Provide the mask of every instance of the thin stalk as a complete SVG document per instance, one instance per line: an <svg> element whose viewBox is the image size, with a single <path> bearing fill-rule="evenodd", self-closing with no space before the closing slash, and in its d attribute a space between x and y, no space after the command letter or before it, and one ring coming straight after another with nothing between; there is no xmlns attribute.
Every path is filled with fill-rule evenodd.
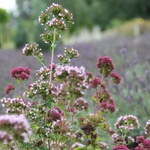
<svg viewBox="0 0 150 150"><path fill-rule="evenodd" d="M33 57L39 61L43 66L44 67L46 67L44 63L39 60L34 54Z"/></svg>
<svg viewBox="0 0 150 150"><path fill-rule="evenodd" d="M55 45L56 37L55 32L56 34L56 29L54 29L54 33L53 38L52 47L51 60L51 66L50 70L51 68L50 77L49 84L51 84L52 80L52 68L53 66L52 65L54 61L54 53Z"/></svg>

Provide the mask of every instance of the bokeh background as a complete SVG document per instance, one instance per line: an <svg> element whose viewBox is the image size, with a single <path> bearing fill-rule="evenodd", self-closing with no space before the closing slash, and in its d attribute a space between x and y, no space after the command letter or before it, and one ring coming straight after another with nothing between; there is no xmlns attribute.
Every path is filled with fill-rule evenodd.
<svg viewBox="0 0 150 150"><path fill-rule="evenodd" d="M49 47L40 39L40 35L44 28L38 23L38 17L42 10L54 3L52 2L61 4L71 12L74 16L74 20L75 24L70 26L68 30L63 35L62 39L58 44L55 54L55 62L57 62L57 54L62 53L65 46L71 46L75 48L79 51L80 55L78 59L73 61L72 65L85 66L87 70L92 72L99 76L98 70L96 68L96 59L100 56L109 56L113 59L116 70L122 77L122 83L118 86L113 85L109 86L109 90L112 94L112 96L115 100L117 109L115 113L107 115L108 121L113 126L119 116L127 114L133 114L139 118L141 126L133 135L134 136L144 134L143 128L145 123L150 117L150 1L148 0L102 0L35 0L16 0L16 7L14 10L8 11L0 7L0 98L6 96L3 91L5 86L9 83L16 84L14 80L10 78L9 72L11 68L19 66L27 66L32 69L32 75L29 83L35 80L34 74L36 69L39 69L40 64L30 57L23 57L21 50L26 43L31 43L35 42L39 43L43 50L47 66L50 62L50 54ZM93 108L90 95L88 94L87 99ZM12 97L10 93L9 97Z"/></svg>

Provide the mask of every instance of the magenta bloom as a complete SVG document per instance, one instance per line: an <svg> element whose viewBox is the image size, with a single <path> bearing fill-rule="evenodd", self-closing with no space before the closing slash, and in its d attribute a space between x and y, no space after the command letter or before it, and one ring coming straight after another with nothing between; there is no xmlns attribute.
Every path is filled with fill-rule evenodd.
<svg viewBox="0 0 150 150"><path fill-rule="evenodd" d="M111 72L110 75L112 79L111 79L113 83L119 84L121 80L121 77L117 74L115 72Z"/></svg>
<svg viewBox="0 0 150 150"><path fill-rule="evenodd" d="M102 73L104 77L106 77L113 71L114 67L112 60L109 58L111 57L105 56L101 57L100 58L99 56L98 61L96 65L98 69L99 68L100 69L100 73Z"/></svg>
<svg viewBox="0 0 150 150"><path fill-rule="evenodd" d="M9 92L15 90L15 87L11 84L9 84L5 87L4 92L7 94L9 94Z"/></svg>
<svg viewBox="0 0 150 150"><path fill-rule="evenodd" d="M145 149L150 149L150 140L148 139L146 139L142 142L142 146L143 145Z"/></svg>
<svg viewBox="0 0 150 150"><path fill-rule="evenodd" d="M136 136L136 143L142 143L145 139L145 137L143 136Z"/></svg>
<svg viewBox="0 0 150 150"><path fill-rule="evenodd" d="M93 77L93 78L90 82L91 87L93 88L97 88L97 86L101 84L101 79L98 77Z"/></svg>
<svg viewBox="0 0 150 150"><path fill-rule="evenodd" d="M29 68L27 66L26 68L22 67L17 67L12 69L11 68L10 75L11 77L16 79L21 80L29 79L30 72L31 72Z"/></svg>
<svg viewBox="0 0 150 150"><path fill-rule="evenodd" d="M115 150L129 150L125 145L119 145L121 146L116 146L112 149Z"/></svg>

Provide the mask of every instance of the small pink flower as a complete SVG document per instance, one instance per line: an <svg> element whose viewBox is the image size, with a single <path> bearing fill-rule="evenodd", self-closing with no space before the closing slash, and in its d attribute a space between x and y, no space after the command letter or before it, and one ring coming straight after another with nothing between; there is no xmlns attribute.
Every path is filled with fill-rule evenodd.
<svg viewBox="0 0 150 150"><path fill-rule="evenodd" d="M97 86L101 84L101 79L98 77L93 77L93 78L90 82L91 87L93 88L97 88Z"/></svg>
<svg viewBox="0 0 150 150"><path fill-rule="evenodd" d="M145 139L142 143L143 147L146 149L150 149L150 140L149 139Z"/></svg>
<svg viewBox="0 0 150 150"><path fill-rule="evenodd" d="M15 90L15 87L11 84L9 84L5 87L4 92L7 94L9 94L9 92Z"/></svg>
<svg viewBox="0 0 150 150"><path fill-rule="evenodd" d="M130 150L124 145L118 145L120 146L116 146L112 149L115 150Z"/></svg>
<svg viewBox="0 0 150 150"><path fill-rule="evenodd" d="M98 69L99 68L100 69L100 73L103 74L104 77L107 77L110 73L111 72L113 71L114 67L112 60L109 58L111 57L105 56L101 57L100 58L99 56L98 61L96 65Z"/></svg>
<svg viewBox="0 0 150 150"><path fill-rule="evenodd" d="M102 102L100 105L101 108L105 110L108 108L108 104L106 102Z"/></svg>
<svg viewBox="0 0 150 150"><path fill-rule="evenodd" d="M109 103L108 108L110 111L111 112L115 112L116 109L114 104L110 104Z"/></svg>
<svg viewBox="0 0 150 150"><path fill-rule="evenodd" d="M16 79L21 80L29 79L30 72L31 72L29 68L19 67L11 69L10 74L11 77Z"/></svg>
<svg viewBox="0 0 150 150"><path fill-rule="evenodd" d="M111 81L114 83L119 84L121 80L121 77L117 74L115 72L111 72L110 74L111 78Z"/></svg>
<svg viewBox="0 0 150 150"><path fill-rule="evenodd" d="M136 143L141 143L145 140L144 136L136 136Z"/></svg>

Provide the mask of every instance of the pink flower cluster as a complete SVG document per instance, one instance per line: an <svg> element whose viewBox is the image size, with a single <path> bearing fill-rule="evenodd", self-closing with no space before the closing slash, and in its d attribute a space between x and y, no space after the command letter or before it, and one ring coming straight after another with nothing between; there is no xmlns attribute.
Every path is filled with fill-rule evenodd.
<svg viewBox="0 0 150 150"><path fill-rule="evenodd" d="M121 77L117 74L115 72L111 72L110 74L111 78L111 81L114 83L119 84L121 80Z"/></svg>
<svg viewBox="0 0 150 150"><path fill-rule="evenodd" d="M120 146L116 146L112 149L115 150L130 150L124 145L118 145Z"/></svg>
<svg viewBox="0 0 150 150"><path fill-rule="evenodd" d="M112 60L107 56L102 56L104 57L100 57L98 58L97 67L98 68L100 69L100 73L104 76L102 77L107 77L109 74L111 78L110 82L111 81L114 83L119 84L121 80L121 78L117 73L113 72L114 68L114 66Z"/></svg>
<svg viewBox="0 0 150 150"><path fill-rule="evenodd" d="M138 117L136 117L132 115L127 115L119 117L117 123L116 121L115 127L117 128L122 132L127 132L132 130L136 128L139 128L139 122L137 118Z"/></svg>
<svg viewBox="0 0 150 150"><path fill-rule="evenodd" d="M98 58L97 67L98 68L100 69L100 73L103 74L104 77L106 77L113 71L114 67L112 60L109 58L111 57L105 56L101 57Z"/></svg>
<svg viewBox="0 0 150 150"><path fill-rule="evenodd" d="M7 134L3 134L5 133L1 131L5 131L9 135L9 140L13 139L12 138L26 143L27 141L28 143L29 137L31 134L31 130L29 124L27 120L23 114L19 114L21 115L1 115L0 118L0 128L1 132L0 133L0 137L3 137L4 139L4 135L6 136Z"/></svg>
<svg viewBox="0 0 150 150"><path fill-rule="evenodd" d="M96 102L99 106L101 110L101 111L105 112L110 111L111 113L115 111L115 105L114 101L111 97L107 90L105 89L103 90L97 90L96 92L96 96L95 94L92 98L95 102L96 100Z"/></svg>
<svg viewBox="0 0 150 150"><path fill-rule="evenodd" d="M11 69L10 74L11 77L17 79L18 80L22 80L29 79L29 76L31 72L29 68L27 66L26 68L22 67L18 67Z"/></svg>
<svg viewBox="0 0 150 150"><path fill-rule="evenodd" d="M101 79L98 77L93 77L90 81L90 85L92 88L96 88L102 84Z"/></svg>
<svg viewBox="0 0 150 150"><path fill-rule="evenodd" d="M89 85L87 81L87 76L85 70L85 68L83 66L79 67L75 67L67 65L63 65L65 66L58 66L55 68L54 77L60 81L64 80L70 82L71 85L72 83L72 87L78 87L79 91L80 90L83 88L87 89L88 87L89 89ZM74 85L76 86L73 86Z"/></svg>
<svg viewBox="0 0 150 150"><path fill-rule="evenodd" d="M7 95L8 94L12 91L16 89L15 88L12 84L8 84L5 88L4 91Z"/></svg>
<svg viewBox="0 0 150 150"><path fill-rule="evenodd" d="M145 137L143 136L137 136L136 139L136 143L139 145L133 150L149 150L150 148L150 139L145 139Z"/></svg>
<svg viewBox="0 0 150 150"><path fill-rule="evenodd" d="M61 120L61 118L63 114L61 110L57 107L51 110L49 110L48 115L48 120L50 121L54 121Z"/></svg>

